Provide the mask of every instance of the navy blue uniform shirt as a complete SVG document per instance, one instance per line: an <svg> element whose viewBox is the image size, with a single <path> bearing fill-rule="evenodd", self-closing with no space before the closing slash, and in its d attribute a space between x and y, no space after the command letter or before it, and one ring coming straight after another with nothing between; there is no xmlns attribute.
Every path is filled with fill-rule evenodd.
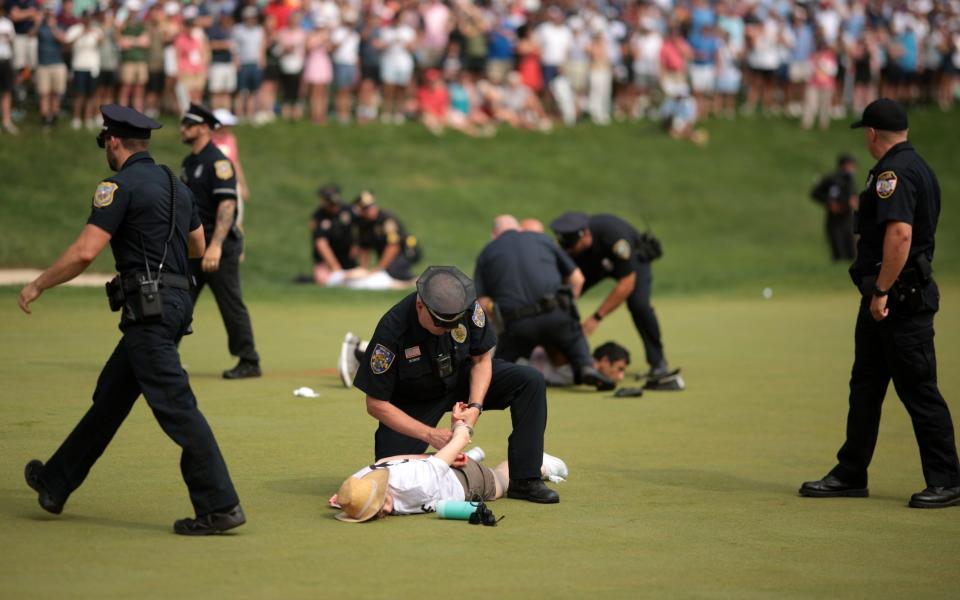
<svg viewBox="0 0 960 600"><path fill-rule="evenodd" d="M220 201L237 199L237 185L235 169L232 163L211 140L198 154L191 153L183 160L181 168L181 178L191 189L198 205L200 219L203 226L206 240L209 244L216 222L216 216Z"/></svg>
<svg viewBox="0 0 960 600"><path fill-rule="evenodd" d="M574 260L585 276L585 288L591 287L608 276L619 280L629 275L640 266L636 255L640 234L633 226L616 216L604 214L599 214L589 217L589 229L593 238L592 246L575 257Z"/></svg>
<svg viewBox="0 0 960 600"><path fill-rule="evenodd" d="M349 256L355 236L355 228L354 223L356 218L350 206L338 203L334 212L329 212L322 208L318 209L313 215L315 226L313 233L314 242L318 239L326 239L330 245L333 252L343 268L353 264L353 259ZM314 262L322 262L322 257L316 249L316 244L314 243Z"/></svg>
<svg viewBox="0 0 960 600"><path fill-rule="evenodd" d="M133 154L116 174L102 181L94 193L91 212L87 222L100 228L112 235L111 244L118 273L145 272L144 248L151 272L157 268L164 250L164 243L169 232L171 192L169 175L145 151ZM165 258L164 271L184 275L188 274L188 234L200 226L196 204L189 188L174 178L177 185L176 228Z"/></svg>
<svg viewBox="0 0 960 600"><path fill-rule="evenodd" d="M474 278L478 296L492 297L503 312L509 313L538 302L545 297L554 294L563 284L563 280L577 268L572 259L549 237L540 233L511 230L503 233L496 239L488 243L477 259Z"/></svg>
<svg viewBox="0 0 960 600"><path fill-rule="evenodd" d="M406 231L402 223L389 212L383 209L379 209L378 216L372 221L361 218L357 219L358 227L358 244L360 248L374 250L378 256L382 255L387 245L397 243L403 245L407 238Z"/></svg>
<svg viewBox="0 0 960 600"><path fill-rule="evenodd" d="M923 253L932 262L934 251L934 238L940 211L940 189L936 176L907 140L892 147L871 170L868 176L865 189L860 194L856 231L860 236L857 247L857 259L852 269L862 275L875 274L882 259L884 235L888 221L898 221L910 224L913 228L910 257Z"/></svg>
<svg viewBox="0 0 960 600"><path fill-rule="evenodd" d="M476 301L472 310L466 312L457 328L438 336L430 333L419 324L416 308L416 293L412 293L389 310L381 319L368 346L354 381L354 385L371 397L397 405L421 402L434 402L463 387L472 366L471 357L483 355L495 346L497 339L492 327L487 327L485 314ZM435 369L434 359L441 354L451 357L453 371L450 376L441 378Z"/></svg>

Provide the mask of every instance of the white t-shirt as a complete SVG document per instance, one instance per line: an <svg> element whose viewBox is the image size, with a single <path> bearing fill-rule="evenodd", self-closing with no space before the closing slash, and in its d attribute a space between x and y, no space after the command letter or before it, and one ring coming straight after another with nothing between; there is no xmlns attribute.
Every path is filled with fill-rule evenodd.
<svg viewBox="0 0 960 600"><path fill-rule="evenodd" d="M631 40L631 44L634 54L633 69L636 74L649 75L656 75L659 71L659 60L662 43L662 37L660 33L653 31L643 33L636 33Z"/></svg>
<svg viewBox="0 0 960 600"><path fill-rule="evenodd" d="M12 60L12 41L15 36L15 32L13 24L11 20L5 17L0 17L0 60Z"/></svg>
<svg viewBox="0 0 960 600"><path fill-rule="evenodd" d="M536 37L541 47L541 60L544 65L556 67L561 66L567 59L573 43L573 36L569 27L565 24L556 25L550 22L544 22L536 30Z"/></svg>
<svg viewBox="0 0 960 600"><path fill-rule="evenodd" d="M466 499L463 487L450 466L434 456L424 459L408 459L387 463L389 472L388 486L394 501L393 510L394 514L411 514L436 512L437 502L441 500L457 500L462 501ZM359 478L371 471L370 467L365 467L352 476Z"/></svg>
<svg viewBox="0 0 960 600"><path fill-rule="evenodd" d="M382 60L401 60L410 56L410 52L407 47L412 42L416 40L417 35L415 30L407 25L402 24L385 28L380 31L380 36L386 45L383 51Z"/></svg>
<svg viewBox="0 0 960 600"><path fill-rule="evenodd" d="M100 29L86 28L81 24L75 24L66 31L66 42L72 46L72 61L71 65L73 71L88 71L94 76L98 76L100 69L100 53L99 42L101 35Z"/></svg>
<svg viewBox="0 0 960 600"><path fill-rule="evenodd" d="M251 27L241 23L234 26L232 34L232 38L237 50L237 57L239 64L243 65L259 63L262 53L262 48L264 41L264 31L262 27L257 25Z"/></svg>
<svg viewBox="0 0 960 600"><path fill-rule="evenodd" d="M337 64L354 65L358 64L358 54L359 50L360 36L354 29L344 26L339 26L333 32L331 38L332 43L336 48L332 55L333 62Z"/></svg>

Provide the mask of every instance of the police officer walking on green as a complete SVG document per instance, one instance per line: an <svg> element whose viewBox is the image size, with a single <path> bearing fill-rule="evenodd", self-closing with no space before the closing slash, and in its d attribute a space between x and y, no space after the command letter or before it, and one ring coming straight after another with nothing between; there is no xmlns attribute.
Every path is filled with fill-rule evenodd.
<svg viewBox="0 0 960 600"><path fill-rule="evenodd" d="M367 412L381 422L375 434L375 458L407 454L421 454L430 446L440 450L452 439L452 429L436 427L443 415L458 402L468 402L466 423L472 430L485 410L510 410L513 429L508 439L509 497L540 503L559 503L559 495L542 482L540 468L542 463L547 411L544 378L537 370L492 358L497 338L476 298L474 283L456 267L433 267L427 269L417 281L417 291L407 296L387 312L379 322L354 380L354 385L366 394Z"/></svg>
<svg viewBox="0 0 960 600"><path fill-rule="evenodd" d="M166 167L157 166L147 151L151 131L161 126L133 109L107 104L101 108L105 126L96 140L106 151L107 163L117 174L100 182L93 196L91 215L78 238L53 265L20 292L19 307L29 315L31 304L46 290L74 278L84 270L110 242L119 276L107 287L112 310L122 310L120 325L123 336L99 376L92 405L54 455L46 462L31 460L25 468L26 483L38 493L39 504L47 511L58 515L112 439L142 393L164 432L182 448L181 471L197 516L175 522L174 532L186 535L203 535L222 532L244 524L245 518L224 461L210 427L199 410L175 346L190 325L192 311L188 275L188 255L200 256L206 247L192 194Z"/></svg>
<svg viewBox="0 0 960 600"><path fill-rule="evenodd" d="M227 332L229 353L240 358L238 365L222 373L225 379L235 379L261 376L259 356L255 348L251 320L242 298L239 275L240 256L243 250L242 236L236 226L237 192L236 172L232 163L211 140L211 132L221 125L207 108L192 103L182 118L180 127L181 141L191 146L191 153L182 161L181 178L190 188L196 199L206 240L207 248L198 265L194 264L192 271L198 282L191 292L195 303L205 284L211 286Z"/></svg>
<svg viewBox="0 0 960 600"><path fill-rule="evenodd" d="M846 441L837 454L838 464L821 480L804 482L799 493L810 497L867 497L868 470L877 440L882 404L891 378L897 393L911 417L927 487L910 498L909 506L917 508L939 508L960 504L960 470L951 415L937 385L933 320L939 306L939 291L931 275L936 233L941 201L937 177L907 139L908 121L904 108L894 100L880 99L867 106L861 119L851 126L864 129L866 146L877 161L859 198L857 259L850 272L862 295L855 333L855 356L851 377Z"/></svg>

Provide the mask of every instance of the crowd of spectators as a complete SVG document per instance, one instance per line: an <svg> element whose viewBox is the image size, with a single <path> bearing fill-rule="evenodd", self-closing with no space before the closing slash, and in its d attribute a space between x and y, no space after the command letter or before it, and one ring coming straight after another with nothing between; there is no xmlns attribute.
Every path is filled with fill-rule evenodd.
<svg viewBox="0 0 960 600"><path fill-rule="evenodd" d="M0 0L0 127L15 134L15 120L31 119L36 111L45 128L53 126L66 108L73 128L98 127L96 105L115 101L152 114L179 114L191 100L233 110L240 120L261 124L277 118L396 123L418 118L434 133L449 127L471 135L490 135L498 124L541 130L586 119L603 126L615 119L660 119L676 137L692 135L696 121L710 115L727 118L759 111L799 118L803 127L824 126L848 109L859 110L879 94L908 103L935 103L945 110L954 105L960 74L960 0L417 0L53 0Z"/></svg>

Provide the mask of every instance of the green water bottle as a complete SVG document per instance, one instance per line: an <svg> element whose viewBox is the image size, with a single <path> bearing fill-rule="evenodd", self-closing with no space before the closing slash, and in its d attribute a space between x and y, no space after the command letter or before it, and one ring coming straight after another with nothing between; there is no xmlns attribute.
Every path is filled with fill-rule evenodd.
<svg viewBox="0 0 960 600"><path fill-rule="evenodd" d="M477 505L467 501L445 500L440 500L437 504L437 513L440 518L446 519L469 520L470 516L476 511Z"/></svg>

